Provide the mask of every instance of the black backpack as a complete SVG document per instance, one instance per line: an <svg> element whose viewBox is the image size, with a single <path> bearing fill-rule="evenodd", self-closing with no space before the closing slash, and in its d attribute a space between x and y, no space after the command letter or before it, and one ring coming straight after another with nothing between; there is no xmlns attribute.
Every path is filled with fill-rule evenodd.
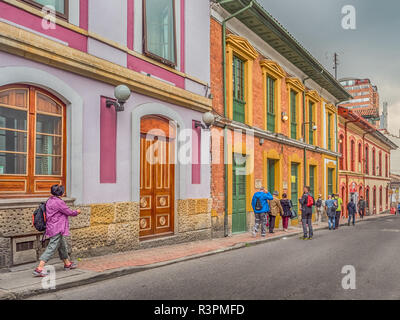
<svg viewBox="0 0 400 320"><path fill-rule="evenodd" d="M34 212L32 216L32 223L36 230L40 232L42 232L46 231L46 203L41 203L37 209Z"/></svg>
<svg viewBox="0 0 400 320"><path fill-rule="evenodd" d="M263 208L259 197L256 201L255 208L256 212L257 211L263 210L261 209Z"/></svg>

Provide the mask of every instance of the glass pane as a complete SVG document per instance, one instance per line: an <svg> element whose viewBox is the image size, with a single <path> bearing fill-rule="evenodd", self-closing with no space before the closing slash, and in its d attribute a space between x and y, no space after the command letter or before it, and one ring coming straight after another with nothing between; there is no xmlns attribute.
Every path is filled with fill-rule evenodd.
<svg viewBox="0 0 400 320"><path fill-rule="evenodd" d="M10 109L11 108L0 107L0 127L3 128L22 130L27 130L27 112L22 110Z"/></svg>
<svg viewBox="0 0 400 320"><path fill-rule="evenodd" d="M55 102L55 101L48 97L39 93L38 92L37 97L36 106L37 112L42 112L54 114L58 115L62 115L62 106L61 106Z"/></svg>
<svg viewBox="0 0 400 320"><path fill-rule="evenodd" d="M55 117L47 115L37 114L36 132L40 133L44 133L58 135L62 135L62 118L60 117Z"/></svg>
<svg viewBox="0 0 400 320"><path fill-rule="evenodd" d="M37 134L36 139L36 153L38 154L53 155L57 155L61 156L62 152L62 138L60 137L48 136Z"/></svg>
<svg viewBox="0 0 400 320"><path fill-rule="evenodd" d="M61 175L61 171L62 165L61 157L41 156L37 156L36 159L36 175L47 175L52 176L57 175Z"/></svg>
<svg viewBox="0 0 400 320"><path fill-rule="evenodd" d="M17 175L25 175L26 173L26 155L19 154L5 153L0 153L0 175L10 174Z"/></svg>
<svg viewBox="0 0 400 320"><path fill-rule="evenodd" d="M175 63L175 41L174 18L174 11L173 0L145 0L146 20L147 48L149 52L167 60Z"/></svg>
<svg viewBox="0 0 400 320"><path fill-rule="evenodd" d="M17 152L26 152L27 150L27 133L18 132L6 130L0 130L0 150L2 151Z"/></svg>
<svg viewBox="0 0 400 320"><path fill-rule="evenodd" d="M235 56L234 55L233 62L233 82L234 98L243 101L245 100L244 83L244 62L240 59Z"/></svg>
<svg viewBox="0 0 400 320"><path fill-rule="evenodd" d="M54 7L56 11L61 13L64 14L65 14L64 9L64 0L35 0L35 2L36 2L43 5L44 6L48 5Z"/></svg>
<svg viewBox="0 0 400 320"><path fill-rule="evenodd" d="M22 108L27 108L28 104L28 99L27 90L25 89L10 89L12 90L8 90L0 92L0 104L6 104L4 105L14 106Z"/></svg>

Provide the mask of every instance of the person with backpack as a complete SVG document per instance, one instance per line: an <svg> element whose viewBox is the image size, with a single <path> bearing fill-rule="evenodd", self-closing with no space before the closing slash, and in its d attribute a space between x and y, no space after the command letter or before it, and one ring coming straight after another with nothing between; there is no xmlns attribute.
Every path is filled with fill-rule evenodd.
<svg viewBox="0 0 400 320"><path fill-rule="evenodd" d="M366 202L363 197L364 196L361 196L359 201L358 204L359 214L362 220L364 218L366 209Z"/></svg>
<svg viewBox="0 0 400 320"><path fill-rule="evenodd" d="M316 221L318 225L322 222L322 217L324 213L325 208L325 204L321 194L319 194L318 200L317 200L315 205L317 210L316 211Z"/></svg>
<svg viewBox="0 0 400 320"><path fill-rule="evenodd" d="M353 220L352 223L353 226L355 226L355 221L356 209L356 205L355 205L353 197L351 197L351 199L349 203L347 204L348 216L348 226L350 226L350 223L351 219Z"/></svg>
<svg viewBox="0 0 400 320"><path fill-rule="evenodd" d="M325 202L326 213L328 217L328 224L329 230L331 230L335 228L335 224L336 208L336 200L333 199L332 195L328 195L328 199Z"/></svg>
<svg viewBox="0 0 400 320"><path fill-rule="evenodd" d="M40 263L33 273L34 277L43 277L47 276L47 273L43 271L45 265L57 250L60 258L64 263L64 270L71 270L77 268L77 265L69 260L67 242L65 237L69 236L69 222L68 218L71 216L76 216L80 214L80 210L72 211L61 198L65 191L64 187L60 185L53 185L51 188L51 196L46 203L45 208L45 215L46 227L44 237L46 239L50 239L48 246L40 258Z"/></svg>
<svg viewBox="0 0 400 320"><path fill-rule="evenodd" d="M337 202L337 206L335 220L335 229L338 229L340 224L340 220L342 209L343 200L339 197L339 194L336 194L334 198Z"/></svg>
<svg viewBox="0 0 400 320"><path fill-rule="evenodd" d="M261 187L258 192L253 195L252 202L252 206L255 216L255 224L253 230L253 237L256 237L260 224L261 226L261 236L264 237L266 236L266 213L270 212L270 208L268 200L273 200L273 197L270 192L266 193L264 187Z"/></svg>
<svg viewBox="0 0 400 320"><path fill-rule="evenodd" d="M283 214L281 214L282 218L282 222L283 230L284 232L288 232L288 228L289 220L292 214L292 211L293 205L291 200L287 198L287 194L285 192L282 196L282 198L280 201L283 210Z"/></svg>
<svg viewBox="0 0 400 320"><path fill-rule="evenodd" d="M268 216L269 228L269 233L273 234L275 225L276 217L279 215L283 215L283 209L281 205L281 203L278 197L279 196L279 192L274 190L273 194L273 198L274 199L269 202L270 208L270 212Z"/></svg>
<svg viewBox="0 0 400 320"><path fill-rule="evenodd" d="M313 236L312 219L312 208L314 204L315 206L315 201L313 197L310 192L310 187L306 186L305 186L303 191L304 191L303 195L299 200L300 206L301 204L302 218L303 234L302 240L312 240Z"/></svg>

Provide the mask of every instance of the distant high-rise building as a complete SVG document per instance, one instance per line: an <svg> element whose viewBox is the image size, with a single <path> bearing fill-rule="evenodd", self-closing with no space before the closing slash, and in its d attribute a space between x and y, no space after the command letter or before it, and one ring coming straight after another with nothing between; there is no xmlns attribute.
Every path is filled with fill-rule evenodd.
<svg viewBox="0 0 400 320"><path fill-rule="evenodd" d="M387 131L388 129L388 104L389 103L385 102L383 104L383 109L380 122L380 130L382 130Z"/></svg>
<svg viewBox="0 0 400 320"><path fill-rule="evenodd" d="M377 86L373 85L369 79L348 78L344 78L339 81L344 87L353 97L353 99L345 102L341 103L341 106L351 110L353 112L361 116L374 125L379 128L381 119L379 109L379 95Z"/></svg>

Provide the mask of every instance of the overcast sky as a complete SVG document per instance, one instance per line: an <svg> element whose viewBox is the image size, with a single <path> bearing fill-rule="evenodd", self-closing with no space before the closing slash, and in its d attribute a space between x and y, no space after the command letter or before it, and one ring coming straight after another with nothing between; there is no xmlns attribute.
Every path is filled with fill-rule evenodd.
<svg viewBox="0 0 400 320"><path fill-rule="evenodd" d="M338 78L346 77L369 78L373 84L377 85L380 96L380 113L385 100L389 103L389 132L398 135L400 127L400 0L301 0L257 0L261 5L285 27L303 46L333 74L333 53L338 52L340 64L338 71ZM356 8L356 30L346 30L342 28L342 20L344 16L341 9L348 4Z"/></svg>

